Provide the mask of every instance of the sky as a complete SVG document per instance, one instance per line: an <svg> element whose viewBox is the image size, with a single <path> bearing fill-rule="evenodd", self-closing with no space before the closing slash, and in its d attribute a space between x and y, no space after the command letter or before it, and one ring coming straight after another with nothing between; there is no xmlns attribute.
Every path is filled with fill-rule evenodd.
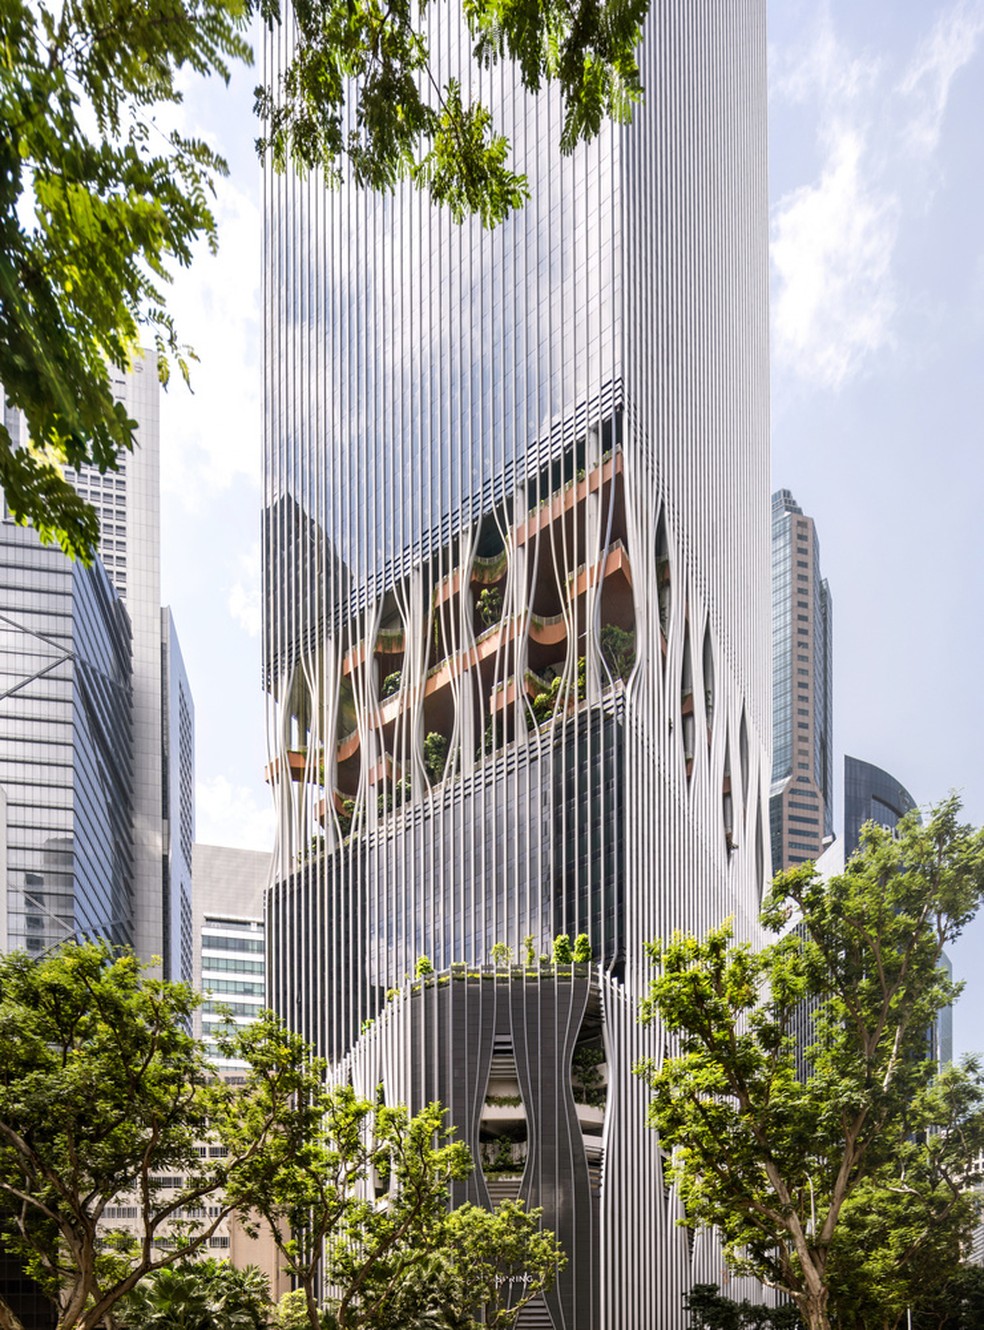
<svg viewBox="0 0 984 1330"><path fill-rule="evenodd" d="M984 773L979 750L984 734L984 519L984 226L984 0L769 0L773 487L788 487L816 524L834 607L835 830L842 825L841 765L844 752L890 770L923 806L960 790L969 822L984 823ZM265 734L259 658L259 518L261 487L260 175L253 149L252 93L256 72L240 69L231 82L189 83L179 123L223 151L231 167L215 198L222 245L216 258L204 252L175 280L170 303L179 327L201 359L193 371L193 395L175 384L162 401L162 571L164 598L174 612L196 704L197 839L269 850L273 837L272 803L263 780ZM968 981L954 1018L955 1051L984 1050L984 926L975 922L952 954L955 976Z"/></svg>

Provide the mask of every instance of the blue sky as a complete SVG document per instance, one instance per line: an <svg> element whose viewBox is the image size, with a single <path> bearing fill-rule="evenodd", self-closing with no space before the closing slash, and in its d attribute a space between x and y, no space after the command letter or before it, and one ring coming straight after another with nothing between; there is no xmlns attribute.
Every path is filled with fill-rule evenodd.
<svg viewBox="0 0 984 1330"><path fill-rule="evenodd" d="M984 0L772 0L769 7L774 487L787 486L816 521L834 604L835 749L887 767L923 804L959 788L969 821L984 823L982 646L984 341ZM190 86L181 118L184 129L208 137L231 161L216 202L223 243L217 258L204 254L175 280L172 305L181 330L200 355L192 395L173 387L162 404L163 594L174 610L196 701L199 840L269 848L273 830L271 804L262 777L266 745L259 665L260 347L260 176L253 153L252 72L241 69L228 90L217 83ZM973 926L954 954L955 972L969 982L954 1022L957 1051L984 1048L984 920ZM834 826L842 822L838 786Z"/></svg>

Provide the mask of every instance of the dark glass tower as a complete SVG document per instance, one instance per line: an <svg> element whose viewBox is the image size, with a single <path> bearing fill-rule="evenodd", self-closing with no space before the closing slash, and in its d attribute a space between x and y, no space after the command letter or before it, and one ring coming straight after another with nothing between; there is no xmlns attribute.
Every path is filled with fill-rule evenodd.
<svg viewBox="0 0 984 1330"><path fill-rule="evenodd" d="M772 865L774 871L820 857L833 835L832 782L832 603L827 581L821 576L819 542L813 520L805 516L789 491L782 489L772 495L773 760L770 805Z"/></svg>
<svg viewBox="0 0 984 1330"><path fill-rule="evenodd" d="M858 847L860 829L865 822L871 821L890 830L894 829L905 814L916 807L916 803L903 785L891 774L874 765L845 755L844 768L844 857L849 858Z"/></svg>
<svg viewBox="0 0 984 1330"><path fill-rule="evenodd" d="M266 383L265 660L272 782L279 823L274 885L267 900L270 1001L358 1084L412 1104L443 1096L480 1164L475 1195L493 1197L512 1162L520 1194L543 1208L571 1251L570 1274L535 1315L554 1327L673 1325L693 1280L720 1275L712 1242L683 1237L632 1063L659 1046L659 1031L638 1028L635 1005L648 980L642 942L678 927L705 928L728 916L750 937L769 864L766 804L770 771L765 25L762 0L656 0L641 55L646 99L629 128L610 127L566 159L558 151L563 109L552 93L533 99L511 86L509 72L474 72L531 180L530 205L490 235L476 221L459 227L407 189L386 198L270 174L265 224ZM539 961L557 934L589 934L595 963L579 968ZM439 52L467 51L468 38L451 10L433 10ZM423 954L439 972L432 985L407 984ZM499 975L487 963L497 942L513 957ZM272 45L268 73L275 78L286 52Z"/></svg>

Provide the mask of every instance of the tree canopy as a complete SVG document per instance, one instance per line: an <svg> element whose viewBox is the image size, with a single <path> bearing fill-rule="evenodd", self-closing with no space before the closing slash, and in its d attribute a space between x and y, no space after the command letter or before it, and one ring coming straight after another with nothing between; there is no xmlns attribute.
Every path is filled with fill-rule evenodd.
<svg viewBox="0 0 984 1330"><path fill-rule="evenodd" d="M236 1092L216 1078L199 1042L188 1032L197 1000L186 986L146 977L133 954L115 954L99 943L69 944L40 961L19 952L0 957L0 1227L4 1247L59 1305L59 1328L93 1330L143 1278L203 1247L232 1209L220 1192L237 1168L245 1167L283 1127L305 1074L302 1043L271 1020L262 1023L271 1050L262 1074ZM113 1227L113 1208L123 1201L137 1216L128 1233ZM0 1297L0 1326L20 1330L14 1310ZM202 1141L229 1141L228 1153L202 1151Z"/></svg>
<svg viewBox="0 0 984 1330"><path fill-rule="evenodd" d="M3 1247L58 1305L58 1330L87 1330L113 1323L141 1330L167 1325L258 1330L273 1316L257 1280L218 1263L187 1267L234 1211L249 1229L265 1219L301 1292L305 1322L314 1330L400 1330L423 1321L468 1330L481 1325L510 1329L520 1308L551 1283L563 1258L553 1235L540 1229L540 1213L506 1201L490 1212L470 1205L449 1211L450 1184L471 1172L467 1147L453 1140L438 1104L415 1115L360 1100L349 1087L325 1084L325 1069L302 1040L270 1015L217 1036L224 1054L247 1064L235 1087L220 1079L189 1029L197 998L186 986L146 977L134 955L89 943L66 945L40 961L21 953L0 957L0 1235ZM1 1330L23 1330L14 1309L0 1294Z"/></svg>
<svg viewBox="0 0 984 1330"><path fill-rule="evenodd" d="M201 239L214 249L218 240L210 199L227 163L203 141L160 129L156 113L181 101L181 79L187 71L228 79L232 63L253 60L245 29L255 14L275 33L284 21L279 0L36 0L4 0L0 12L0 378L7 404L23 413L27 432L13 434L0 417L0 481L11 516L87 562L97 550L98 524L94 509L76 495L63 470L89 464L106 471L135 443L136 425L113 395L113 372L128 370L143 343L153 344L159 376L166 385L175 364L186 379L193 353L183 345L165 303L174 265L186 266ZM514 63L523 86L534 92L550 81L559 86L565 111L561 145L566 151L597 132L605 116L625 119L641 91L635 51L649 0L580 0L579 4L466 0L463 11L470 37L458 68L437 67L430 42L434 8L404 0L381 7L369 0L296 0L289 14L292 53L271 84L257 87L258 147L279 169L320 170L326 183L387 190L407 180L460 221L473 214L493 226L528 197L526 178L509 164L509 143L494 129L494 109L470 97L472 64Z"/></svg>
<svg viewBox="0 0 984 1330"><path fill-rule="evenodd" d="M810 1330L895 1327L911 1306L950 1276L978 1208L970 1187L984 1139L984 1085L975 1064L938 1069L928 1037L939 1015L959 991L942 964L944 951L976 912L984 892L984 834L959 823L959 801L951 796L921 825L916 812L903 819L895 834L869 823L845 871L825 882L810 863L777 875L762 911L762 925L776 939L760 951L734 941L728 923L701 938L680 934L648 946L657 971L642 1018L661 1021L666 1040L664 1060L639 1067L654 1091L649 1122L660 1131L689 1224L719 1228L729 1264L790 1295Z"/></svg>
<svg viewBox="0 0 984 1330"><path fill-rule="evenodd" d="M696 1284L684 1298L684 1307L688 1314L690 1330L801 1330L802 1324L795 1307L788 1303L775 1307L752 1303L745 1299L738 1301L721 1294L715 1284Z"/></svg>
<svg viewBox="0 0 984 1330"><path fill-rule="evenodd" d="M227 1261L207 1258L158 1270L147 1277L117 1305L114 1320L126 1330L266 1330L274 1314L266 1276L255 1267L236 1268Z"/></svg>
<svg viewBox="0 0 984 1330"><path fill-rule="evenodd" d="M432 54L438 19L424 1L400 0L383 8L369 0L295 0L291 8L294 25L292 54L274 83L257 89L257 109L264 129L257 146L282 170L289 162L303 170L318 168L331 184L349 177L356 185L387 190L403 179L428 192L433 202L448 206L456 222L477 214L488 227L496 224L528 197L527 179L509 165L510 144L494 127L494 109L467 94L474 66L488 68L506 59L514 64L522 86L534 94L549 82L558 86L565 111L559 146L566 152L597 134L605 117L625 121L642 92L636 50L650 0L582 0L575 6L555 0L523 0L505 5L498 0L465 0L462 10L470 39L461 49L459 66L449 68L446 54L440 69ZM277 0L267 0L262 9L272 25L281 20Z"/></svg>
<svg viewBox="0 0 984 1330"><path fill-rule="evenodd" d="M164 301L171 265L190 263L195 242L202 237L214 248L218 237L209 199L226 163L202 141L156 127L155 110L180 101L179 75L186 70L228 78L230 62L251 58L242 30L246 10L235 0L84 0L52 4L5 0L0 9L0 379L6 402L24 414L27 436L16 440L0 418L0 483L13 518L35 525L43 541L57 540L68 553L89 560L97 549L98 525L94 510L77 496L62 471L89 463L103 470L116 468L118 455L134 446L135 423L114 396L111 368L128 369L143 339L155 345L157 371L166 384L173 363L186 375L188 360Z"/></svg>
<svg viewBox="0 0 984 1330"><path fill-rule="evenodd" d="M386 1107L358 1097L350 1086L325 1084L322 1067L312 1062L310 1079L284 1128L231 1177L229 1193L247 1225L258 1216L272 1231L285 1267L303 1294L309 1330L398 1330L428 1321L467 1330L483 1325L509 1330L522 1307L552 1283L563 1257L553 1234L540 1229L540 1211L527 1211L518 1203L502 1202L490 1212L468 1204L449 1211L450 1185L472 1172L470 1152L446 1127L444 1111L435 1103L413 1116L403 1107ZM242 1052L260 1069L265 1059L263 1035L253 1039L247 1029Z"/></svg>

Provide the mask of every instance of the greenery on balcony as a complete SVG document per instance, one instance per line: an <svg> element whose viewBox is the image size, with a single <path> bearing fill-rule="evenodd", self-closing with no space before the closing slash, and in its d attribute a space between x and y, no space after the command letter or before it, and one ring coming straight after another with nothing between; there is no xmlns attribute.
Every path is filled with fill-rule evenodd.
<svg viewBox="0 0 984 1330"><path fill-rule="evenodd" d="M447 761L449 742L446 736L436 731L430 731L425 737L423 743L423 758L424 766L428 776L432 783L437 783L443 778Z"/></svg>
<svg viewBox="0 0 984 1330"><path fill-rule="evenodd" d="M500 622L502 615L502 594L499 586L485 586L476 599L476 608L482 624L487 629Z"/></svg>
<svg viewBox="0 0 984 1330"><path fill-rule="evenodd" d="M606 1100L606 1087L599 1068L606 1062L606 1057L603 1049L584 1045L576 1048L572 1062L572 1086L575 1101L599 1109L604 1108Z"/></svg>
<svg viewBox="0 0 984 1330"><path fill-rule="evenodd" d="M411 793L411 782L409 776L402 778L396 779L388 789L381 791L377 797L377 807L380 814L384 814L400 807L404 802L409 800Z"/></svg>
<svg viewBox="0 0 984 1330"><path fill-rule="evenodd" d="M602 627L600 634L601 653L613 677L627 681L635 664L636 654L635 650L636 638L634 629L627 630L613 624L609 624Z"/></svg>
<svg viewBox="0 0 984 1330"><path fill-rule="evenodd" d="M498 553L489 557L475 556L472 566L472 579L487 585L500 581L506 569L508 561L508 551L504 549Z"/></svg>
<svg viewBox="0 0 984 1330"><path fill-rule="evenodd" d="M347 837L350 833L354 814L355 804L354 799L350 798L344 798L341 803L341 807L336 809L336 813L343 838Z"/></svg>
<svg viewBox="0 0 984 1330"><path fill-rule="evenodd" d="M481 1150L482 1169L485 1174L520 1175L524 1170L526 1159L525 1141L514 1141L509 1135L503 1135L493 1141L482 1143ZM516 1158L517 1151L520 1157Z"/></svg>

